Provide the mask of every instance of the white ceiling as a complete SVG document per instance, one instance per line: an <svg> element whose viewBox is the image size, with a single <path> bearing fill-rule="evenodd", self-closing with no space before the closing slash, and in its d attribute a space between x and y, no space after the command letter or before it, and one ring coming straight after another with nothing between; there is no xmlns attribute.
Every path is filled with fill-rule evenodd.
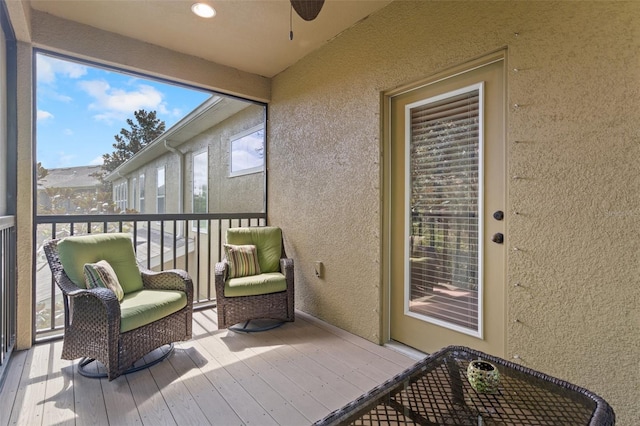
<svg viewBox="0 0 640 426"><path fill-rule="evenodd" d="M31 8L59 17L157 45L265 77L272 77L295 63L306 55L376 11L388 5L392 0L326 0L322 10L316 19L310 22L304 21L293 11L293 41L289 40L290 16L290 4L288 0L200 0L213 6L218 13L214 18L206 19L195 16L190 10L194 0L31 0Z"/></svg>

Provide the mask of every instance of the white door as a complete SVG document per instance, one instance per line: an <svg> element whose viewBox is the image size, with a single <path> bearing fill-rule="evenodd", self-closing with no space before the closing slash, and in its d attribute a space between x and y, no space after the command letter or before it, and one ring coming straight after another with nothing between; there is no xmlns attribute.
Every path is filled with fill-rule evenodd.
<svg viewBox="0 0 640 426"><path fill-rule="evenodd" d="M391 127L390 238L390 338L426 352L432 352L448 345L464 345L500 356L505 354L505 227L504 214L506 199L505 189L504 60L502 55L470 70L420 86L392 97L390 108Z"/></svg>

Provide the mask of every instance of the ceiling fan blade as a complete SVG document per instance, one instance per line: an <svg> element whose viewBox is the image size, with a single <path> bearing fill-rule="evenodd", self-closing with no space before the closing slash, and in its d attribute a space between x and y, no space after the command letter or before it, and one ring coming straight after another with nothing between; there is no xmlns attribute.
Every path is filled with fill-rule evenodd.
<svg viewBox="0 0 640 426"><path fill-rule="evenodd" d="M321 10L323 6L325 0L290 0L291 4L293 8L301 18L307 21L311 21L317 17Z"/></svg>

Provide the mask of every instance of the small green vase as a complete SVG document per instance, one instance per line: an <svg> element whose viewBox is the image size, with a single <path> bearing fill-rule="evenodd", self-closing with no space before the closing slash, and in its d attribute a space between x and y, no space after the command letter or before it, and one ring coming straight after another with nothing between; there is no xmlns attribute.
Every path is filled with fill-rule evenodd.
<svg viewBox="0 0 640 426"><path fill-rule="evenodd" d="M496 366L486 361L480 360L474 360L469 363L467 370L467 377L472 388L481 393L495 393L498 389L500 378L499 372Z"/></svg>

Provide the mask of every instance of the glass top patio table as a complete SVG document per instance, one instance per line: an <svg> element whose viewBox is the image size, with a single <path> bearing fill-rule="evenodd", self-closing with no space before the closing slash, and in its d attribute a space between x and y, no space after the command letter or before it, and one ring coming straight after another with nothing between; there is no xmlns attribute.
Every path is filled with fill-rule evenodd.
<svg viewBox="0 0 640 426"><path fill-rule="evenodd" d="M605 400L588 390L511 362L466 347L450 346L435 353L319 421L315 425L341 425L346 424L365 425L389 424L450 425L615 425L615 416L613 410ZM469 362L478 358L496 365L500 375L499 387L495 393L480 393L473 389L467 379L467 369Z"/></svg>

